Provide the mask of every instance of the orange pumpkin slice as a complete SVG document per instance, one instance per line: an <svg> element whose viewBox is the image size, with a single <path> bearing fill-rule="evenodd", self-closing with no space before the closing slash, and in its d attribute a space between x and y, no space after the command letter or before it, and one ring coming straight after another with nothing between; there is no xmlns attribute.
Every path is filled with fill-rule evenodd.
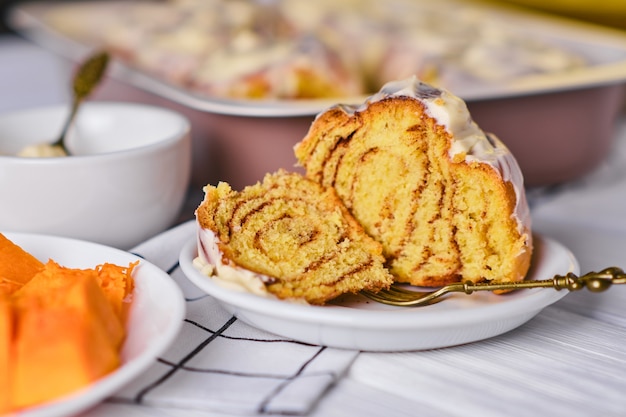
<svg viewBox="0 0 626 417"><path fill-rule="evenodd" d="M8 297L0 293L0 416L11 409L10 394L10 375L11 369L10 367L12 363L11 359L12 329L13 315L10 301Z"/></svg>
<svg viewBox="0 0 626 417"><path fill-rule="evenodd" d="M45 268L13 295L16 312L16 321L13 363L13 406L17 409L52 400L81 388L117 368L120 363L119 350L124 338L124 327L98 284L96 271L64 268L52 261L48 261Z"/></svg>
<svg viewBox="0 0 626 417"><path fill-rule="evenodd" d="M7 237L0 233L0 294L11 294L27 282L38 272L43 269L44 265L31 254L25 251L19 246L8 239Z"/></svg>

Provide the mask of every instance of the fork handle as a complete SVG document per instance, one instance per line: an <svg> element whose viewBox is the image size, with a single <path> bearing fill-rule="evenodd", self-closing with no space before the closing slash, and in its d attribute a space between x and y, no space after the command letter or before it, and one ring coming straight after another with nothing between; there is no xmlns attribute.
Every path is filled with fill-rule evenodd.
<svg viewBox="0 0 626 417"><path fill-rule="evenodd" d="M617 267L608 267L599 272L590 272L580 277L571 272L565 275L556 275L551 279L532 281L508 282L504 283L500 282L476 283L467 282L452 284L458 287L450 290L463 292L470 294L475 291L515 290L520 289L545 287L552 288L559 290L565 289L571 291L576 291L586 287L590 292L601 292L606 290L612 285L626 283L626 275L623 270Z"/></svg>

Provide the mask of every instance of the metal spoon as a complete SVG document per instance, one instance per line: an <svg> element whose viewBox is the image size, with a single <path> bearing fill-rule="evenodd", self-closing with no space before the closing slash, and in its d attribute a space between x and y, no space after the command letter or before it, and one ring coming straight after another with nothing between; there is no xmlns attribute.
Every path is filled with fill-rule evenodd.
<svg viewBox="0 0 626 417"><path fill-rule="evenodd" d="M81 64L74 75L72 87L73 99L71 111L69 116L65 123L58 139L50 146L55 147L60 147L67 154L69 154L64 142L68 130L73 120L82 101L91 94L93 90L99 83L107 67L109 60L109 54L104 51L100 51L91 56Z"/></svg>

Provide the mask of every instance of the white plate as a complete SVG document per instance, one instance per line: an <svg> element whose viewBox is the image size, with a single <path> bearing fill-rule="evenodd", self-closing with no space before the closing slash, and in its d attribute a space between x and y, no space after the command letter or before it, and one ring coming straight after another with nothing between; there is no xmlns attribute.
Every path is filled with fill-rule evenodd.
<svg viewBox="0 0 626 417"><path fill-rule="evenodd" d="M222 288L193 267L192 261L198 255L194 238L183 247L180 257L180 266L187 277L201 289L218 300L224 308L245 322L255 327L303 342L334 347L370 351L394 351L417 350L446 347L486 339L509 331L525 323L547 306L561 299L568 292L542 288L519 291L504 295L481 292L470 295L456 294L449 296L447 300L431 306L414 308L392 307L376 303L362 296L346 296L330 305L314 306L291 303ZM533 263L527 279L550 279L556 274L579 273L579 265L570 251L558 242L536 235Z"/></svg>
<svg viewBox="0 0 626 417"><path fill-rule="evenodd" d="M134 271L135 288L127 328L127 337L123 346L121 367L100 380L77 392L49 403L27 409L14 415L21 417L43 417L64 416L78 413L96 404L117 391L152 365L157 357L170 346L182 326L185 312L185 302L181 291L168 274L152 264L130 253L98 244L66 238L42 235L6 232L5 236L43 262L52 259L61 265L74 268L92 268L99 264L106 262L127 266L130 262L141 261Z"/></svg>

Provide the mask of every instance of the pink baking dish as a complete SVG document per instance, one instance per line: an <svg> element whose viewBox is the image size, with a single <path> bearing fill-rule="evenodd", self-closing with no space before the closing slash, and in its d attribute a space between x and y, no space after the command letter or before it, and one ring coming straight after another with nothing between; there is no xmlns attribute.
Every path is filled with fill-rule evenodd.
<svg viewBox="0 0 626 417"><path fill-rule="evenodd" d="M465 100L475 121L486 131L494 132L511 150L518 159L528 187L547 186L572 180L588 173L599 165L611 148L616 120L623 108L626 76L626 33L578 22L493 7L494 18L504 16L523 31L532 28L533 34L561 42L590 57L594 64L570 74L526 77L490 88L452 91ZM115 62L108 78L92 99L141 102L171 108L184 114L191 120L194 152L192 183L197 186L227 180L235 189L256 182L266 173L281 168L297 170L293 147L306 133L316 114L335 103L360 103L365 97L348 97L336 100L276 101L238 101L202 97ZM11 11L10 20L13 27L26 37L68 59L69 66L84 57L89 48L63 37L42 23L41 14L55 3L40 2L16 7Z"/></svg>

